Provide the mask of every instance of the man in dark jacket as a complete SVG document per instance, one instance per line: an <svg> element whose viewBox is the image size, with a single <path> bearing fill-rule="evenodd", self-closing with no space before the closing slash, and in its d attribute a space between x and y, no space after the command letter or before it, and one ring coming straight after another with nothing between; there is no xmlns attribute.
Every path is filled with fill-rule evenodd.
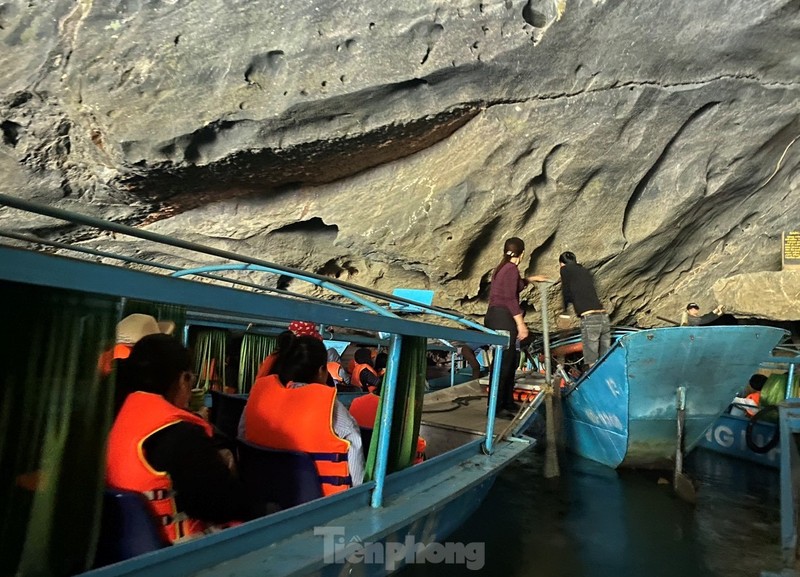
<svg viewBox="0 0 800 577"><path fill-rule="evenodd" d="M560 272L565 313L570 303L581 320L581 332L584 360L585 365L591 366L607 351L610 345L610 323L608 315L597 295L593 277L590 271L578 263L574 253L567 251L559 255Z"/></svg>
<svg viewBox="0 0 800 577"><path fill-rule="evenodd" d="M722 307L719 306L711 312L704 315L700 315L700 306L693 302L687 305L686 310L687 314L685 323L681 323L691 326L706 325L715 322L722 314Z"/></svg>

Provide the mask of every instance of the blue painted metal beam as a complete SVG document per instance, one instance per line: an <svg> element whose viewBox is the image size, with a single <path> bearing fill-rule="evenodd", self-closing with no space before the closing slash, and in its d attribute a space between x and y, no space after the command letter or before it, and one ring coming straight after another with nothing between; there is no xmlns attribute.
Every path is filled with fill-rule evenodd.
<svg viewBox="0 0 800 577"><path fill-rule="evenodd" d="M200 311L221 312L244 316L254 320L284 320L309 319L328 325L387 332L406 335L492 344L505 344L509 340L506 336L433 325L410 320L377 316L373 314L344 309L336 306L288 299L275 296L168 277L101 264L0 246L0 279L107 295L183 305Z"/></svg>
<svg viewBox="0 0 800 577"><path fill-rule="evenodd" d="M177 278L190 275L204 275L211 272L238 270L264 272L284 275L324 288L341 296L343 296L373 312L388 317L399 318L397 315L382 307L368 300L353 292L328 281L323 281L303 275L299 275L285 272L275 268L249 264L229 264L225 265L212 265L190 269L181 270L172 274L172 276Z"/></svg>
<svg viewBox="0 0 800 577"><path fill-rule="evenodd" d="M141 229L57 208L4 194L0 194L0 205L47 216L66 221L115 232L173 247L180 248L229 260L258 265L277 270L284 274L327 282L332 282L329 277L280 265L263 260L187 241ZM430 305L423 305L417 301L384 293L344 281L336 281L335 284L344 289L349 289L356 293L392 303L422 308L427 312L437 314L443 318L456 321L477 330L491 334L495 333L479 324L455 314L451 311Z"/></svg>

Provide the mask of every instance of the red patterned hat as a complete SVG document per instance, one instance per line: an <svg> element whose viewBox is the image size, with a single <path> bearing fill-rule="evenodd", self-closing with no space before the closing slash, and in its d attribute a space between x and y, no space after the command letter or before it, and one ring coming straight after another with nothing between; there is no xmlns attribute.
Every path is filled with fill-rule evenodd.
<svg viewBox="0 0 800 577"><path fill-rule="evenodd" d="M323 341L322 335L319 332L316 324L306 321L292 321L287 328L297 336L311 336Z"/></svg>

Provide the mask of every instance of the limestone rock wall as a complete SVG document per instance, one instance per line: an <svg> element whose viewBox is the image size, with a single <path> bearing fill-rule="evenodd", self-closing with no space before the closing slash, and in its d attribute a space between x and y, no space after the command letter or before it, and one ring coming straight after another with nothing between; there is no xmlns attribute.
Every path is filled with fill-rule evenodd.
<svg viewBox="0 0 800 577"><path fill-rule="evenodd" d="M780 231L800 228L800 0L725 0L642 2L615 0L551 0L352 2L336 0L296 3L262 0L121 0L113 2L51 0L41 4L0 0L0 192L70 208L386 290L401 286L436 289L435 303L478 315L485 310L488 279L506 236L521 236L528 244L527 270L557 276L557 254L569 248L593 271L615 321L659 324L658 315L676 319L690 299L711 309L721 297L732 312L767 317L766 308L734 291L711 292L715 282L730 276L780 270ZM80 241L179 265L199 263L118 237L88 238L85 231L1 211L2 228ZM789 306L775 317L800 320L800 306ZM551 313L560 309L557 285L550 293Z"/></svg>

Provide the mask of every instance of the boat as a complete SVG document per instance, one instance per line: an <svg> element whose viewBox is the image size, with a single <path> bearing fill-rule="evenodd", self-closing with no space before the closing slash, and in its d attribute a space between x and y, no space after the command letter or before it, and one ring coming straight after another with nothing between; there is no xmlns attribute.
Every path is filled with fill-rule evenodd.
<svg viewBox="0 0 800 577"><path fill-rule="evenodd" d="M758 452L752 449L748 443L748 429L751 419L746 417L723 412L701 437L695 447L777 469L780 465L780 448L777 443L767 451ZM776 422L769 422L761 420L753 424L751 431L751 443L755 443L756 447L765 447L772 445L772 441L777 433L778 426Z"/></svg>
<svg viewBox="0 0 800 577"><path fill-rule="evenodd" d="M701 438L696 447L774 468L780 468L780 451L778 417L778 406L771 404L781 399L796 399L800 388L800 382L792 369L792 362L797 360L800 356L796 345L783 344L775 348L770 359L765 359L758 371L770 377L764 387L765 395L760 399L767 404L752 416L747 416L746 410L753 410L751 405L741 405L740 399L734 399L729 409L723 413ZM792 374L792 387L787 387L788 379L787 365Z"/></svg>
<svg viewBox="0 0 800 577"><path fill-rule="evenodd" d="M676 426L679 404L685 399L685 421L683 449L686 453L699 443L706 432L726 409L736 393L776 346L789 335L786 331L774 327L743 325L739 326L669 327L640 330L621 335L599 361L579 378L565 394L563 407L565 444L572 451L583 457L613 467L671 468L676 452Z"/></svg>
<svg viewBox="0 0 800 577"><path fill-rule="evenodd" d="M294 319L310 319L322 326L369 331L388 342L389 361L382 391L382 404L367 461L374 463L372 479L355 488L306 502L195 540L153 550L100 567L94 562L103 500L102 472L103 436L92 433L78 446L62 426L69 422L78 430L97 420L96 433L109 425L109 414L94 414L111 405L108 392L98 385L95 361L85 381L66 375L70 385L50 400L45 442L79 447L82 469L76 474L77 460L35 458L36 465L7 459L9 444L1 451L5 499L15 499L14 513L3 517L4 548L15 551L15 563L3 574L103 577L151 577L206 574L311 575L387 575L409 564L424 562L461 563L469 569L483 568L482 543L450 543L445 539L477 508L504 467L533 447L535 440L522 435L524 415L512 422L487 418L486 402L474 406L468 425L426 422L427 460L412 466L399 466L390 453L399 419L414 413L415 391L402 389L403 354L426 339L486 343L500 356L509 336L489 330L449 310L424 305L425 319L401 318L387 304L420 306L405 299L311 273L0 194L4 225L38 215L158 244L152 255L176 249L185 260L202 265L184 270L138 255L105 252L88 245L45 241L17 231L0 230L0 284L7 307L6 319L21 323L27 314L41 317L55 310L67 320L46 317L36 337L58 355L69 355L75 346L99 346L102 338L113 338L113 328L131 301L179 309L186 326L214 322L247 330L285 326ZM39 359L24 337L12 344L26 355L8 363L31 388L4 389L4 408L24 405L15 395L39 394L39 371L47 371L50 357ZM275 289L275 283L254 281L256 273L287 276L335 293L338 301ZM489 415L496 409L499 362L489 393ZM80 410L94 413L75 415L68 403L74 394L80 398ZM32 435L20 445L40 447L38 436ZM65 480L78 476L80 483L70 484ZM68 330L55 334L57 326Z"/></svg>

